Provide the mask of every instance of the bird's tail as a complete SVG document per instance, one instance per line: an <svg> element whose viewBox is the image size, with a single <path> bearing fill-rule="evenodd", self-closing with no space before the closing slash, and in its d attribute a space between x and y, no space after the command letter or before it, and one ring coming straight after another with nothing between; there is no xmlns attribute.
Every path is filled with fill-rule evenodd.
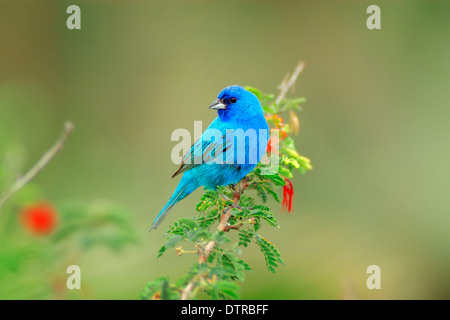
<svg viewBox="0 0 450 320"><path fill-rule="evenodd" d="M160 212L156 218L151 226L149 231L156 229L169 212L176 203L186 197L189 193L190 192L186 192L187 184L181 185L181 182L180 184L176 189L172 196L164 207Z"/></svg>

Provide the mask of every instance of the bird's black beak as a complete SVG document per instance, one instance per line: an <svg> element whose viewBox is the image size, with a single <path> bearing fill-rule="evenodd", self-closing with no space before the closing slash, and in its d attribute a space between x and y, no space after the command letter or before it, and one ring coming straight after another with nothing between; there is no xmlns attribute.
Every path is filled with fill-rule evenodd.
<svg viewBox="0 0 450 320"><path fill-rule="evenodd" d="M214 101L209 107L211 109L217 110L226 109L226 104L222 101L224 100L218 99Z"/></svg>

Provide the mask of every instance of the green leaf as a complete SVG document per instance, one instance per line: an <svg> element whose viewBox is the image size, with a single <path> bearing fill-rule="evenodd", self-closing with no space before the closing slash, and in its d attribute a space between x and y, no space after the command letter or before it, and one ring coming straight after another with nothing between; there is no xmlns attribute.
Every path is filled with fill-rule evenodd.
<svg viewBox="0 0 450 320"><path fill-rule="evenodd" d="M261 184L257 183L254 185L258 195L264 203L267 202L267 193L265 189L263 188Z"/></svg>
<svg viewBox="0 0 450 320"><path fill-rule="evenodd" d="M237 300L240 299L239 290L240 292L240 287L235 283L231 281L223 280L222 281L218 281L216 285L219 293L221 295L226 299L233 299Z"/></svg>
<svg viewBox="0 0 450 320"><path fill-rule="evenodd" d="M261 92L257 89L253 87L249 86L245 86L244 88L249 91L256 95L259 100L260 98L261 100L262 96Z"/></svg>
<svg viewBox="0 0 450 320"><path fill-rule="evenodd" d="M159 253L157 257L159 258L160 257L164 254L166 250L175 246L184 239L184 236L182 235L173 235L169 237L168 238L168 239L164 245L160 248Z"/></svg>
<svg viewBox="0 0 450 320"><path fill-rule="evenodd" d="M279 196L278 195L276 191L272 189L272 184L268 183L261 183L261 187L269 194L273 197L275 201L280 202Z"/></svg>
<svg viewBox="0 0 450 320"><path fill-rule="evenodd" d="M240 230L238 235L239 237L239 241L238 245L241 246L247 247L250 242L252 241L253 233L245 230Z"/></svg>
<svg viewBox="0 0 450 320"><path fill-rule="evenodd" d="M268 210L271 210L267 207L263 206L255 206L255 209L251 210L249 214L249 217L254 217L261 218L268 222L271 226L278 226L276 219L273 214Z"/></svg>
<svg viewBox="0 0 450 320"><path fill-rule="evenodd" d="M265 175L265 177L271 180L278 186L284 186L285 184L285 182L283 178L278 174L273 174L275 175Z"/></svg>
<svg viewBox="0 0 450 320"><path fill-rule="evenodd" d="M276 106L272 105L263 105L263 107L262 107L264 112L269 114L273 114L277 113L278 109Z"/></svg>
<svg viewBox="0 0 450 320"><path fill-rule="evenodd" d="M259 246L264 255L266 263L267 268L270 272L275 273L275 268L279 265L284 265L284 263L278 250L275 246L264 238L258 235L255 235L255 241Z"/></svg>
<svg viewBox="0 0 450 320"><path fill-rule="evenodd" d="M293 176L292 172L288 169L282 166L279 166L278 173L281 176L283 176L287 178L291 179Z"/></svg>

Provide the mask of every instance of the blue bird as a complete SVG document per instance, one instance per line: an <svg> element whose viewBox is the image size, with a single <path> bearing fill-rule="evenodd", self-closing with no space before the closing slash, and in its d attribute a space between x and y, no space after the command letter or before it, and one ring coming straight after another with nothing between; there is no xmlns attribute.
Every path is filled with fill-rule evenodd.
<svg viewBox="0 0 450 320"><path fill-rule="evenodd" d="M192 145L189 151L183 158L179 169L171 178L183 173L182 178L170 199L155 219L150 229L156 229L174 205L201 186L210 189L237 183L255 168L266 151L269 137L269 128L260 103L258 99L254 94L240 86L234 85L222 90L215 101L210 105L210 109L217 110L218 116L203 133L200 139Z"/></svg>

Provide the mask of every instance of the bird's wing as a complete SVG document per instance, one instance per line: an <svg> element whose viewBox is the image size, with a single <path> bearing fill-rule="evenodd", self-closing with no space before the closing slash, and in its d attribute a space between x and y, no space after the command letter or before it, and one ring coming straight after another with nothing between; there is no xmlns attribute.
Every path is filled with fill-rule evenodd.
<svg viewBox="0 0 450 320"><path fill-rule="evenodd" d="M223 143L222 144L218 141L215 140L211 141L206 141L201 138L195 143L191 147L188 153L183 157L182 162L179 169L173 174L172 178L179 174L189 170L205 163L212 163L220 157L223 162L223 159L228 159L227 155L232 149L233 140L227 139L225 135L222 135L221 139ZM220 147L222 149L220 152Z"/></svg>

